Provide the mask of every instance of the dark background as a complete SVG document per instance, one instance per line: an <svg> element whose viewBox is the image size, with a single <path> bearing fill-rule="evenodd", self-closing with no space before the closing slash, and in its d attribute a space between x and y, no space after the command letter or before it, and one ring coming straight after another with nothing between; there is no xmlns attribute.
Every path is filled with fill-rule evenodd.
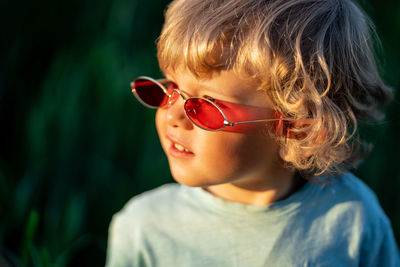
<svg viewBox="0 0 400 267"><path fill-rule="evenodd" d="M132 196L172 180L154 128L154 111L143 108L131 95L129 82L139 75L160 76L156 59L155 41L160 31L163 20L163 10L169 1L149 0L84 0L36 1L18 0L0 2L0 225L0 256L14 266L104 266L108 226L113 214ZM362 125L361 136L375 144L375 149L355 172L376 192L384 209L392 221L397 240L400 240L400 182L399 159L400 107L396 90L400 84L400 1L360 1L375 23L382 41L381 72L386 82L395 89L395 99L387 109L387 117L384 123Z"/></svg>

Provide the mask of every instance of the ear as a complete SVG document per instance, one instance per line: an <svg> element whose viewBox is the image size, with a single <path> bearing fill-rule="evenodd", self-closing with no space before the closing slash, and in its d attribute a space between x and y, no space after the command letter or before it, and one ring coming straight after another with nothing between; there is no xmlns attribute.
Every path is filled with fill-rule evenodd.
<svg viewBox="0 0 400 267"><path fill-rule="evenodd" d="M279 151L279 155L282 160L286 162L289 162L290 161L290 157L289 157L287 148L284 147L280 147Z"/></svg>
<svg viewBox="0 0 400 267"><path fill-rule="evenodd" d="M281 137L300 139L305 138L306 134L307 133L296 133L290 130L294 129L298 129L306 127L312 124L313 120L314 119L310 118L299 120L293 122L285 120L283 115L277 112L274 115L275 118L282 119L275 122L271 128L272 131L276 136Z"/></svg>
<svg viewBox="0 0 400 267"><path fill-rule="evenodd" d="M300 140L305 138L307 136L307 132L299 133L293 132L292 129L299 129L307 127L313 123L313 118L308 118L306 119L298 120L293 123L283 123L283 121L279 121L276 126L275 133L279 136L284 136L287 138L296 139ZM312 144L325 142L326 138L326 131L323 127L320 131L314 140L309 143L313 143ZM290 161L290 156L287 149L282 146L279 151L280 157L285 161ZM314 152L312 151L308 151L303 154L304 158L310 157Z"/></svg>

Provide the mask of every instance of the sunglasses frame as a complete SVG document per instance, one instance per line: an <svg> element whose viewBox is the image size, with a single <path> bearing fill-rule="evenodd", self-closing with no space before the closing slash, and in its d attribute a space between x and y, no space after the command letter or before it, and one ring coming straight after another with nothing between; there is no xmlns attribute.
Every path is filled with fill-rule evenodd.
<svg viewBox="0 0 400 267"><path fill-rule="evenodd" d="M130 84L131 86L132 92L139 101L141 103L145 106L154 109L162 108L168 105L173 105L177 100L171 100L171 98L176 91L182 98L184 102L183 106L186 117L197 127L207 131L219 131L223 130L227 125L232 127L236 125L255 123L269 122L278 121L287 121L290 119L280 118L268 119L247 121L233 122L228 121L227 117L220 107L209 99L201 97L192 97L186 98L179 89L173 89L172 93L168 95L168 91L162 83L170 81L167 79L154 79L150 77L144 76L139 76ZM188 114L186 108L185 109L187 102L191 99L200 99L207 102L216 108L222 115L224 119L222 127L217 129L207 129L200 126L193 121ZM165 105L159 106L153 106L146 103L140 98L134 86L135 81L140 79L147 80L154 83L162 89L168 98L168 100ZM223 101L219 100L222 102L229 102L227 101ZM240 105L239 103L235 105Z"/></svg>

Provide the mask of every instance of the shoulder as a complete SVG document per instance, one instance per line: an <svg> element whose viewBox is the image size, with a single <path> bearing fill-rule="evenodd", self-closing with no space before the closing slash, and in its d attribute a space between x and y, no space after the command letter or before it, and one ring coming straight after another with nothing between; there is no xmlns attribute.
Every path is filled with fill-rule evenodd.
<svg viewBox="0 0 400 267"><path fill-rule="evenodd" d="M361 266L395 266L399 261L396 243L395 244L391 223L381 207L376 195L366 184L349 172L347 172L335 178L331 184L326 185L312 184L313 193L308 196L308 200L303 207L303 217L307 217L308 226L310 227L312 235L316 237L325 244L329 243L339 251L345 251L351 259L359 262ZM319 234L323 232L323 237ZM379 263L386 263L382 265Z"/></svg>
<svg viewBox="0 0 400 267"><path fill-rule="evenodd" d="M377 197L373 191L362 181L350 173L346 173L339 177L338 183L332 187L340 191L342 201L337 205L345 205L348 203L347 215L344 219L354 218L357 227L352 229L352 233L360 231L361 250L360 251L360 265L371 266L399 266L400 260L396 243L390 221L380 205Z"/></svg>
<svg viewBox="0 0 400 267"><path fill-rule="evenodd" d="M319 210L325 215L327 219L334 223L347 227L351 227L355 230L360 233L366 238L370 238L375 239L379 236L384 235L387 230L392 228L389 220L382 208L376 195L366 184L350 172L347 172L337 177L334 183L322 186L319 186L318 195L313 201L320 201Z"/></svg>
<svg viewBox="0 0 400 267"><path fill-rule="evenodd" d="M332 204L332 207L337 207L350 208L353 213L359 213L366 217L365 219L372 219L377 218L382 223L387 224L389 222L379 203L379 201L375 193L361 180L353 174L349 172L346 172L335 178L336 180L331 184L325 185L321 187L321 197L326 201Z"/></svg>
<svg viewBox="0 0 400 267"><path fill-rule="evenodd" d="M337 177L337 181L330 185L324 186L323 190L326 195L337 202L336 204L341 205L351 205L352 209L355 209L365 214L365 216L372 216L381 220L385 223L389 223L388 222L387 218L382 209L379 203L379 201L375 193L361 180L353 174L349 172L347 172Z"/></svg>
<svg viewBox="0 0 400 267"><path fill-rule="evenodd" d="M143 248L156 239L155 235L166 230L172 223L169 215L174 212L174 209L179 209L180 200L184 194L184 190L181 185L175 184L168 184L146 192L131 198L124 207L112 217L109 229L109 236L107 252L107 266L124 266L133 264L135 266L152 265L148 263L148 254Z"/></svg>
<svg viewBox="0 0 400 267"><path fill-rule="evenodd" d="M340 190L347 195L352 199L367 202L373 203L377 204L377 198L375 194L368 185L367 185L360 179L350 172L346 172L341 175L337 177L337 182L333 184L333 188L339 189Z"/></svg>

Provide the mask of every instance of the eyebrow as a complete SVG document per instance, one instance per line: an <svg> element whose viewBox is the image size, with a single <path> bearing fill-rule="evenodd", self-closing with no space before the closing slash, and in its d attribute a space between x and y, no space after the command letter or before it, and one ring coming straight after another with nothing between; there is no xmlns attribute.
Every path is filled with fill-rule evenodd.
<svg viewBox="0 0 400 267"><path fill-rule="evenodd" d="M215 92L219 92L220 91L216 88L208 85L203 84L199 84L198 87L202 87L201 88L206 90L209 91Z"/></svg>

